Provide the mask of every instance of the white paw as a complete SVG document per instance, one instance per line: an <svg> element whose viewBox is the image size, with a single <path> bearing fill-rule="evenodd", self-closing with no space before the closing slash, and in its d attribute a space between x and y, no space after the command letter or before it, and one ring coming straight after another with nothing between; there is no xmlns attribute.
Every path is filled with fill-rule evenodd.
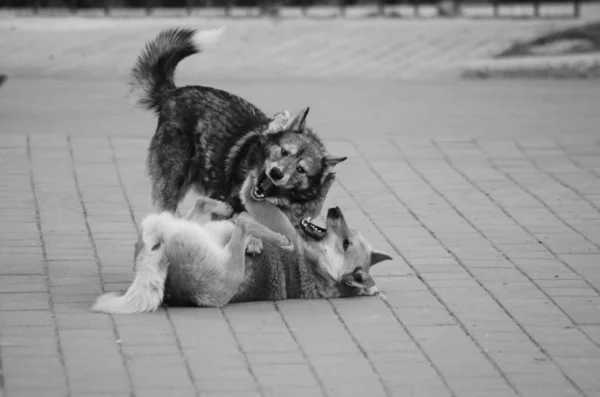
<svg viewBox="0 0 600 397"><path fill-rule="evenodd" d="M262 239L260 239L252 236L246 248L246 254L255 255L262 253L263 249Z"/></svg>
<svg viewBox="0 0 600 397"><path fill-rule="evenodd" d="M282 131L286 127L289 122L290 114L286 109L285 111L279 112L274 115L271 122L269 124L265 133L266 134Z"/></svg>
<svg viewBox="0 0 600 397"><path fill-rule="evenodd" d="M281 234L280 239L279 246L283 249L287 251L293 251L294 247L294 245L286 236L282 235Z"/></svg>

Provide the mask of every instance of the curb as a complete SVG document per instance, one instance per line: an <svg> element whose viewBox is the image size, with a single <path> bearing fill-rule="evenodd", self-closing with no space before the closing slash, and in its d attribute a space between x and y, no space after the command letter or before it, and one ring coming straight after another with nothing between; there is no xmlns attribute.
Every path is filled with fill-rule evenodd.
<svg viewBox="0 0 600 397"><path fill-rule="evenodd" d="M559 56L535 56L514 58L494 59L489 59L472 61L462 65L460 74L463 79L519 78L558 79L593 79L600 78L600 53L586 54L574 54Z"/></svg>

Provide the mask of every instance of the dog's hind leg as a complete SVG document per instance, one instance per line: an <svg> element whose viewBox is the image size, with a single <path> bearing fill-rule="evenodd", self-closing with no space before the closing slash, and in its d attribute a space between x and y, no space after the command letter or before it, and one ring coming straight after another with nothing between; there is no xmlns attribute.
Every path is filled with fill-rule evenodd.
<svg viewBox="0 0 600 397"><path fill-rule="evenodd" d="M123 295L113 292L106 293L100 296L91 308L91 311L109 313L138 313L155 311L161 305L164 295L164 285L169 265L165 251L164 236L172 226L173 219L169 213L160 215L149 215L142 223L142 236L139 241L140 247L136 252L135 265L136 273L132 283Z"/></svg>
<svg viewBox="0 0 600 397"><path fill-rule="evenodd" d="M192 172L193 147L188 143L187 138L181 137L182 133L179 126L173 123L167 122L160 126L151 143L147 158L147 168L151 183L151 201L157 212L167 211L173 214L176 213L178 205L191 186Z"/></svg>

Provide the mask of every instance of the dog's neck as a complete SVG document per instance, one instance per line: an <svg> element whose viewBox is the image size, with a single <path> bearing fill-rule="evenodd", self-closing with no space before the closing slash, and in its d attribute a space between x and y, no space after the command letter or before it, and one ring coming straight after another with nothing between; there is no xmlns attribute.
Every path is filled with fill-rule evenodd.
<svg viewBox="0 0 600 397"><path fill-rule="evenodd" d="M337 298L342 296L340 288L340 283L335 280L329 273L323 265L325 259L323 253L317 248L304 240L300 250L301 258L298 264L300 268L302 297L311 299L322 298Z"/></svg>

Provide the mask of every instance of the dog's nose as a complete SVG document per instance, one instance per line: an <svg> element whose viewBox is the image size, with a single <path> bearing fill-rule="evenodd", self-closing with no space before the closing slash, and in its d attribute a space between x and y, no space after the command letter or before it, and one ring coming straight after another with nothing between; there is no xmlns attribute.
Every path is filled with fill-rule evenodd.
<svg viewBox="0 0 600 397"><path fill-rule="evenodd" d="M341 211L339 207L332 207L330 208L329 208L327 216L330 218L335 219L340 218L341 216Z"/></svg>
<svg viewBox="0 0 600 397"><path fill-rule="evenodd" d="M283 174L281 170L279 168L276 167L272 168L268 175L270 176L272 180L277 181L281 180L283 178Z"/></svg>

